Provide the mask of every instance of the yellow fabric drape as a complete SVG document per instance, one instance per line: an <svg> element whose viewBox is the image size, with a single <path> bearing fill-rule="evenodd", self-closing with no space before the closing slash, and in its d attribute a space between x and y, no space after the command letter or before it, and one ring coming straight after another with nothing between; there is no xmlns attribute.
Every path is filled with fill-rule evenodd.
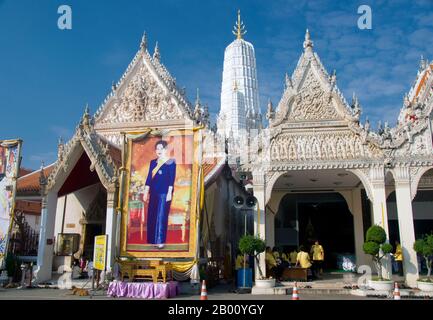
<svg viewBox="0 0 433 320"><path fill-rule="evenodd" d="M200 179L200 212L201 212L204 206L205 194L204 174L203 170L203 166L201 166Z"/></svg>
<svg viewBox="0 0 433 320"><path fill-rule="evenodd" d="M172 269L177 272L186 272L190 270L197 262L195 259L194 261L184 262L171 262Z"/></svg>

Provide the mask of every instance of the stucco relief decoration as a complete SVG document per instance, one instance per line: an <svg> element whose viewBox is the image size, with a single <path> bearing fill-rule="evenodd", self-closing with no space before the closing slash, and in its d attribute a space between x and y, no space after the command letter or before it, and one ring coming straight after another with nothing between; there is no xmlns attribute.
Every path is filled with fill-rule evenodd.
<svg viewBox="0 0 433 320"><path fill-rule="evenodd" d="M150 120L164 120L179 119L182 115L179 109L169 94L165 92L150 73L146 71L143 65L139 71L127 85L125 89L115 101L104 118L101 122L109 124L114 123L136 122Z"/></svg>
<svg viewBox="0 0 433 320"><path fill-rule="evenodd" d="M329 96L325 93L318 81L310 71L307 76L300 92L296 95L291 112L288 118L290 120L331 120L340 118L335 109L331 104L329 100Z"/></svg>
<svg viewBox="0 0 433 320"><path fill-rule="evenodd" d="M281 135L271 143L270 152L271 159L276 160L296 161L311 160L340 160L351 159L374 158L379 158L381 155L380 149L370 144L365 145L358 136L351 133L340 133L336 134L326 133L327 134L305 135Z"/></svg>

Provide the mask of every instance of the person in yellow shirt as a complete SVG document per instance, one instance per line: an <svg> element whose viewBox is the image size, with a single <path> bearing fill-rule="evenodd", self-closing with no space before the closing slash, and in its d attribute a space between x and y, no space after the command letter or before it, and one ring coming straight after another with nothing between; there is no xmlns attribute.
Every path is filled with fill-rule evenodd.
<svg viewBox="0 0 433 320"><path fill-rule="evenodd" d="M292 252L291 251L289 255L290 263L293 265L295 265L297 261L297 257L298 253L295 247Z"/></svg>
<svg viewBox="0 0 433 320"><path fill-rule="evenodd" d="M311 247L310 254L312 255L313 263L313 268L315 272L316 277L322 274L323 274L323 269L324 255L324 251L323 247L318 243L320 242L316 240L314 245Z"/></svg>
<svg viewBox="0 0 433 320"><path fill-rule="evenodd" d="M304 246L302 246L300 247L300 251L297 255L297 259L295 267L297 267L299 264L301 268L305 268L307 269L311 267L312 266L308 252L307 253Z"/></svg>
<svg viewBox="0 0 433 320"><path fill-rule="evenodd" d="M289 253L285 253L283 251L281 255L283 263L287 264L285 265L290 265L290 257Z"/></svg>
<svg viewBox="0 0 433 320"><path fill-rule="evenodd" d="M398 268L398 272L399 276L404 276L403 269L403 255L402 248L399 242L400 241L395 241L396 249L394 254L394 258L397 264Z"/></svg>
<svg viewBox="0 0 433 320"><path fill-rule="evenodd" d="M276 275L277 267L277 263L275 258L272 252L270 247L267 247L266 249L265 260L266 264L267 274L269 273L275 277Z"/></svg>
<svg viewBox="0 0 433 320"><path fill-rule="evenodd" d="M237 254L235 261L235 286L233 287L237 287L238 283L239 271L240 269L249 268L248 257L241 254L241 253L238 249ZM245 258L245 262L244 260Z"/></svg>

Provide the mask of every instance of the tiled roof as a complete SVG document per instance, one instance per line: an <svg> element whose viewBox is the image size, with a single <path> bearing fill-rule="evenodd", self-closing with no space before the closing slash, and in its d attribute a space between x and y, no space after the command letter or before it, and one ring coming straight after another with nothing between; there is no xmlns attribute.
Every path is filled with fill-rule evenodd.
<svg viewBox="0 0 433 320"><path fill-rule="evenodd" d="M203 165L203 169L205 186L207 186L211 184L216 178L223 168L225 164L225 158L214 158L209 161L209 159L205 159L205 163Z"/></svg>
<svg viewBox="0 0 433 320"><path fill-rule="evenodd" d="M40 176L40 171L42 170L38 170L30 173L26 175L19 177L17 181L17 195L19 196L23 194L38 194L40 190L39 180ZM50 174L54 167L54 163L50 165L43 168L46 177Z"/></svg>
<svg viewBox="0 0 433 320"><path fill-rule="evenodd" d="M15 209L16 211L20 211L26 214L35 215L40 215L41 213L41 201L33 201L17 200L16 202Z"/></svg>

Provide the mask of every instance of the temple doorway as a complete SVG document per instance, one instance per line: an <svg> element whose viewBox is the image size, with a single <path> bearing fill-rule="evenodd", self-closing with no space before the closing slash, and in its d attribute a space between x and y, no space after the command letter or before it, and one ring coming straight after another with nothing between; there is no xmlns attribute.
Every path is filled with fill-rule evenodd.
<svg viewBox="0 0 433 320"><path fill-rule="evenodd" d="M353 217L344 198L337 192L331 193L307 193L287 194L281 201L279 210L276 216L275 225L275 245L282 247L284 251L291 250L296 247L298 249L302 244L308 251L317 239L324 248L325 252L325 258L324 267L328 270L341 270L344 258L355 261L354 227Z"/></svg>

